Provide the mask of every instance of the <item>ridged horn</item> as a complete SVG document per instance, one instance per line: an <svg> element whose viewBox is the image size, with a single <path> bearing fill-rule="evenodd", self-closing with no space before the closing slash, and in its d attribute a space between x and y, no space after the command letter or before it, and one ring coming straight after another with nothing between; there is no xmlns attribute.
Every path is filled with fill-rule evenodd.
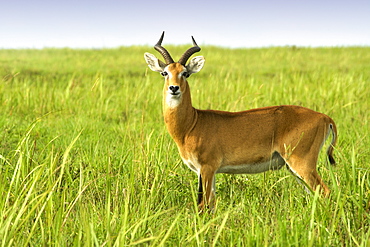
<svg viewBox="0 0 370 247"><path fill-rule="evenodd" d="M170 64L175 62L174 61L169 53L165 48L161 46L161 44L163 40L164 34L165 33L164 30L159 40L155 46L154 45L154 49L158 51L163 57L165 60L166 64Z"/></svg>
<svg viewBox="0 0 370 247"><path fill-rule="evenodd" d="M197 44L194 39L192 35L193 47L189 48L181 57L178 62L183 65L185 66L186 63L189 58L195 53L200 51L201 49Z"/></svg>

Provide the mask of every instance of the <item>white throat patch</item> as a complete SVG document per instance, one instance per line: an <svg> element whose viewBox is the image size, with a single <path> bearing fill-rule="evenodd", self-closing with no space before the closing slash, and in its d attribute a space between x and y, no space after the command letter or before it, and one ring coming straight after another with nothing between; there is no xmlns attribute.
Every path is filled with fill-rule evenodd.
<svg viewBox="0 0 370 247"><path fill-rule="evenodd" d="M169 108L175 108L180 104L182 99L181 94L182 94L180 90L177 92L180 93L176 95L172 95L170 90L167 91L166 99L166 103Z"/></svg>

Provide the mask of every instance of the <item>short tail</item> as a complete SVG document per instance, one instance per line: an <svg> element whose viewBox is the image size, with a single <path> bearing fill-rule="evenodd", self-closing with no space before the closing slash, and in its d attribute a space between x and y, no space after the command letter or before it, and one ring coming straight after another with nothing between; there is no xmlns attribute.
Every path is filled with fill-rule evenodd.
<svg viewBox="0 0 370 247"><path fill-rule="evenodd" d="M327 151L328 158L331 165L335 165L336 163L334 158L333 157L333 153L337 140L337 131L335 123L332 121L329 125L330 131L332 134L332 139L328 148Z"/></svg>

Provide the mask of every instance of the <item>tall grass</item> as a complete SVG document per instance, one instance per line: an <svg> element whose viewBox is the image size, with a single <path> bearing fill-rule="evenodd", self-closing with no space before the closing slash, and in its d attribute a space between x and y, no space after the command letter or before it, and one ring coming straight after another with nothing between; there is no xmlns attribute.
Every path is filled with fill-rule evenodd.
<svg viewBox="0 0 370 247"><path fill-rule="evenodd" d="M0 127L0 246L116 246L141 245L166 246L370 246L369 218L370 194L369 111L370 47L332 48L305 48L225 49L214 47L202 47L202 54L208 59L203 71L189 78L194 106L201 109L214 109L236 111L271 105L290 104L302 105L327 114L338 124L339 140L335 153L338 166L329 167L323 154L320 158L319 172L332 191L330 199L323 199L317 194L307 194L289 173L283 170L255 175L217 175L217 209L214 214L197 215L196 194L197 178L181 161L175 146L165 130L161 114L162 78L147 68L143 58L143 52L154 50L149 47L126 47L117 49L91 50L54 49L34 50L0 50L0 102L1 106ZM174 57L178 57L187 47L168 46Z"/></svg>

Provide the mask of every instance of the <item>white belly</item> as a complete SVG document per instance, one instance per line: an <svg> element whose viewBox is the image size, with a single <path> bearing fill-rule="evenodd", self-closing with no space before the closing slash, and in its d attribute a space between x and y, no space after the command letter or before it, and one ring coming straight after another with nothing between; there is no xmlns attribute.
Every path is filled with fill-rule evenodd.
<svg viewBox="0 0 370 247"><path fill-rule="evenodd" d="M285 163L286 162L282 159L280 158L276 158L269 161L260 163L249 164L231 165L233 166L227 165L223 166L218 169L217 173L240 174L252 174L264 172L269 170L273 170L280 169Z"/></svg>
<svg viewBox="0 0 370 247"><path fill-rule="evenodd" d="M201 166L196 158L191 158L189 159L183 159L183 161L190 169L198 174L200 173L200 170Z"/></svg>

